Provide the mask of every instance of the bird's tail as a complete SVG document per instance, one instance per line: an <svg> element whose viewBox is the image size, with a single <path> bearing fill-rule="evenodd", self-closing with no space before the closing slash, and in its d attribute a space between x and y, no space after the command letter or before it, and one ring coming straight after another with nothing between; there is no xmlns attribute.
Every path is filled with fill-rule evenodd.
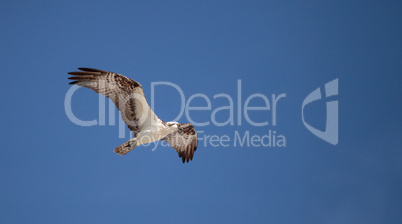
<svg viewBox="0 0 402 224"><path fill-rule="evenodd" d="M137 141L133 139L130 139L130 140L123 144L119 146L114 149L114 152L120 155L124 155L131 151L133 149L137 146L138 146Z"/></svg>

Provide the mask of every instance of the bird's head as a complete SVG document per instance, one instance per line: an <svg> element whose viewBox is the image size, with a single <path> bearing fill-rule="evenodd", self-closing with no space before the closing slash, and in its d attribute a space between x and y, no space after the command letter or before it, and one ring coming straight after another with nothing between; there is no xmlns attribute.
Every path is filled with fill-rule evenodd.
<svg viewBox="0 0 402 224"><path fill-rule="evenodd" d="M175 122L168 122L166 123L167 127L168 127L172 129L178 130L176 129L181 130L182 130L182 128L180 124L181 123Z"/></svg>

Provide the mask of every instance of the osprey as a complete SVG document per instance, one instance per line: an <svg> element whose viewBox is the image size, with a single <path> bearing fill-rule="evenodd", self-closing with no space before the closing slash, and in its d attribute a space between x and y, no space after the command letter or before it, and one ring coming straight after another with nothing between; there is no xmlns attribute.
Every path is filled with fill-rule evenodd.
<svg viewBox="0 0 402 224"><path fill-rule="evenodd" d="M156 116L156 115L151 109L145 98L143 89L140 83L120 74L96 69L86 68L79 68L80 71L67 73L74 76L67 78L73 81L68 84L76 84L93 90L97 93L101 94L111 99L117 107L121 114L123 120L134 134L134 138L119 146L114 149L117 154L124 155L136 147L143 144L154 142L158 140L162 140L168 142L177 152L183 163L192 160L194 153L197 148L198 142L197 132L191 123L180 124L177 122L165 122Z"/></svg>

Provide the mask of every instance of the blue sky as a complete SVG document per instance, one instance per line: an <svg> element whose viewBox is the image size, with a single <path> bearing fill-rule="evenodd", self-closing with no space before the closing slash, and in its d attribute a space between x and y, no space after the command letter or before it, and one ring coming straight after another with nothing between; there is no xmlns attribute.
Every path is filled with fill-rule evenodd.
<svg viewBox="0 0 402 224"><path fill-rule="evenodd" d="M223 223L401 223L402 153L401 83L402 63L402 3L398 1L250 1L69 1L59 2L37 1L1 1L0 6L1 49L0 53L2 109L1 115L0 198L0 223ZM183 165L173 149L166 147L139 147L123 157L113 154L114 148L128 140L119 138L118 125L98 125L84 128L68 120L64 106L65 96L69 89L67 72L74 71L79 67L92 67L120 73L141 82L149 102L151 98L151 83L161 81L171 82L181 87L187 101L193 94L205 94L211 101L211 110L190 112L192 120L208 123L214 110L229 103L213 96L224 93L232 97L237 108L237 82L242 81L242 104L252 94L262 94L270 100L272 95L287 94L278 104L276 126L272 122L272 111L250 111L250 118L257 122L269 121L267 126L254 127L242 116L240 125L237 121L238 113L234 111L235 125L216 126L212 124L195 128L205 135L228 136L232 138L235 133L262 136L273 130L286 138L286 147L264 147L242 146L214 147L201 141L192 162ZM339 95L331 98L339 102L339 143L334 146L320 139L307 130L301 119L301 105L306 96L316 89L337 78L339 82ZM155 112L165 121L175 118L181 105L178 92L169 86L158 86L155 92ZM98 95L88 89L79 89L72 98L72 108L76 116L83 120L98 119ZM326 101L320 100L305 108L305 120L320 131L325 129ZM206 100L197 97L190 106L206 107ZM264 107L263 98L254 98L249 106ZM229 117L228 111L220 111L216 119L222 122ZM189 117L183 116L178 120L185 124Z"/></svg>

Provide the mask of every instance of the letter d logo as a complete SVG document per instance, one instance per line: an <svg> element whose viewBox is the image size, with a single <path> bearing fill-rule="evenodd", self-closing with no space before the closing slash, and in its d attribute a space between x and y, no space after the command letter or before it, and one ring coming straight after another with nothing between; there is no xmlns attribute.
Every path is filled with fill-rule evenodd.
<svg viewBox="0 0 402 224"><path fill-rule="evenodd" d="M326 105L326 112L327 110L326 119L326 131L321 131L313 127L304 121L304 107L308 104L322 98L320 88L317 89L310 93L304 100L302 106L302 120L307 129L311 132L318 137L331 144L336 145L338 142L338 100L327 102ZM325 84L325 97L335 96L338 95L338 78L332 81Z"/></svg>

